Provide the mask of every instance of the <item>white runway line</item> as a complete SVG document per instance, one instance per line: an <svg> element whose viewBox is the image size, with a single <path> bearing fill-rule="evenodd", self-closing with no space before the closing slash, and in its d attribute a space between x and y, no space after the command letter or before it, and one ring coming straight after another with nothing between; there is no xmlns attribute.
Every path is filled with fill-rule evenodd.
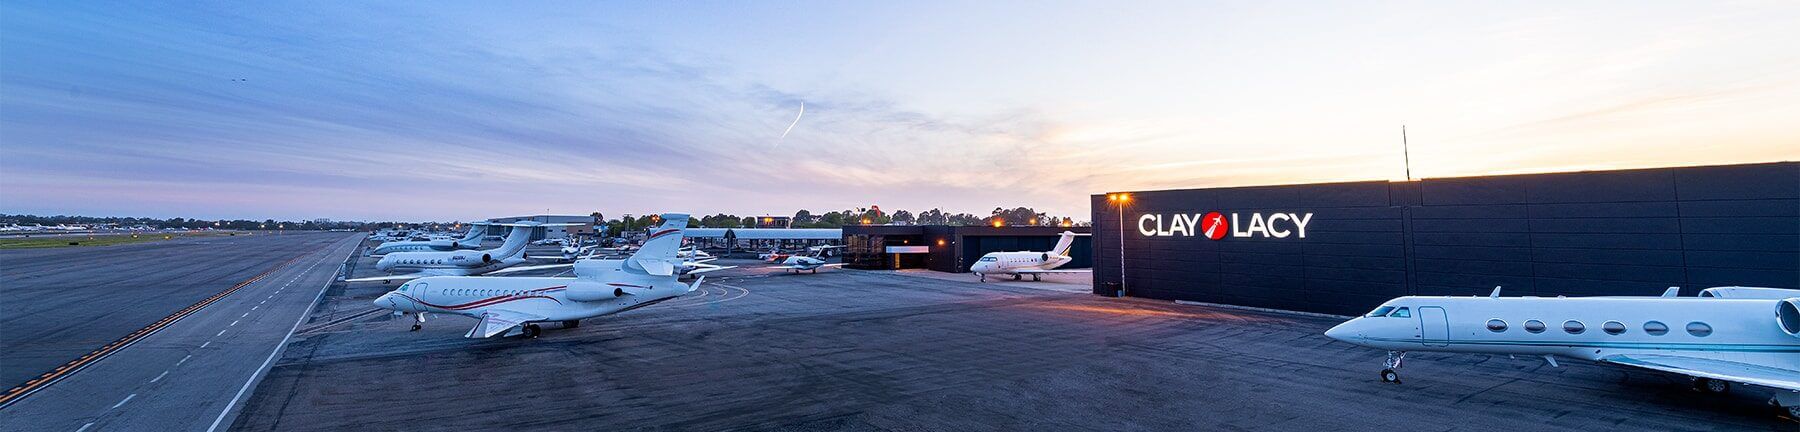
<svg viewBox="0 0 1800 432"><path fill-rule="evenodd" d="M204 348L210 345L210 341L207 341L201 345L200 348Z"/></svg>
<svg viewBox="0 0 1800 432"><path fill-rule="evenodd" d="M157 382L164 377L170 372L166 370L160 374L148 382L153 383Z"/></svg>
<svg viewBox="0 0 1800 432"><path fill-rule="evenodd" d="M132 399L137 395L134 393L129 395L119 402L110 408L108 409L116 409L127 403L127 402Z"/></svg>
<svg viewBox="0 0 1800 432"><path fill-rule="evenodd" d="M230 324L227 326L234 326L240 322L239 320L235 320Z"/></svg>
<svg viewBox="0 0 1800 432"><path fill-rule="evenodd" d="M247 317L248 313L248 311L240 316L240 318Z"/></svg>
<svg viewBox="0 0 1800 432"><path fill-rule="evenodd" d="M184 363L188 360L191 359L192 355L188 355L176 363L177 367L178 366Z"/></svg>
<svg viewBox="0 0 1800 432"><path fill-rule="evenodd" d="M260 307L258 306L253 306L252 311L253 309L253 311L258 309Z"/></svg>
<svg viewBox="0 0 1800 432"><path fill-rule="evenodd" d="M271 366L274 359L280 354L295 332L311 315L335 280L339 279L344 267L340 265L338 269L326 282L320 289L315 298L298 318L287 334L274 348L263 364L254 371L240 389L228 403L206 431L211 432L218 430L226 417L240 400L256 381L257 377L261 375ZM324 259L315 263L295 277L295 281L331 256L327 255ZM355 249L351 249L353 257Z"/></svg>
<svg viewBox="0 0 1800 432"><path fill-rule="evenodd" d="M87 430L88 428L92 427L94 423L90 422L85 424L80 428L75 432L83 432Z"/></svg>
<svg viewBox="0 0 1800 432"><path fill-rule="evenodd" d="M227 331L225 330L221 330L220 332L215 335L215 337L220 336L221 336Z"/></svg>

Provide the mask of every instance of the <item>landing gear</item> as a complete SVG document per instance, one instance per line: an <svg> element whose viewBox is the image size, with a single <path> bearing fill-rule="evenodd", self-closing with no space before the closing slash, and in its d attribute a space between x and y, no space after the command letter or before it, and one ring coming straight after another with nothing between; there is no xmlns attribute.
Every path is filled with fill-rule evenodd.
<svg viewBox="0 0 1800 432"><path fill-rule="evenodd" d="M1387 383L1400 384L1401 382L1397 369L1401 368L1405 355L1405 351L1389 351L1388 356L1384 363L1385 368L1381 371L1380 375L1382 382Z"/></svg>
<svg viewBox="0 0 1800 432"><path fill-rule="evenodd" d="M1032 280L1035 281L1041 281L1040 275L1034 274L1032 276Z"/></svg>
<svg viewBox="0 0 1800 432"><path fill-rule="evenodd" d="M1714 379L1697 377L1692 379L1692 385L1695 390L1705 393L1722 394L1729 392L1730 388L1730 383L1726 381Z"/></svg>
<svg viewBox="0 0 1800 432"><path fill-rule="evenodd" d="M812 275L817 273L817 268L811 270Z"/></svg>
<svg viewBox="0 0 1800 432"><path fill-rule="evenodd" d="M534 324L527 324L522 327L522 333L524 337L531 338L537 338L541 333L541 329L538 325Z"/></svg>
<svg viewBox="0 0 1800 432"><path fill-rule="evenodd" d="M412 326L411 331L418 331L422 329L422 325L425 321L425 312L420 312L415 315L416 322Z"/></svg>
<svg viewBox="0 0 1800 432"><path fill-rule="evenodd" d="M981 273L976 273L979 279L979 282L985 283L985 274Z"/></svg>
<svg viewBox="0 0 1800 432"><path fill-rule="evenodd" d="M1012 280L1017 281L1018 281L1022 280L1022 275L1018 274L1013 274L1012 276Z"/></svg>
<svg viewBox="0 0 1800 432"><path fill-rule="evenodd" d="M580 324L580 320L566 320L562 322L563 328L577 328Z"/></svg>

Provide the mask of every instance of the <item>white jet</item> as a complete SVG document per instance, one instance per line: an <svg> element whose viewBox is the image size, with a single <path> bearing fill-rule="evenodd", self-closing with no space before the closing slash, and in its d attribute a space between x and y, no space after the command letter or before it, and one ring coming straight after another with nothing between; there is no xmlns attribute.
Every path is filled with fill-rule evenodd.
<svg viewBox="0 0 1800 432"><path fill-rule="evenodd" d="M825 267L841 267L845 263L829 263L821 257L828 254L830 250L843 247L844 246L816 246L808 249L810 255L790 255L773 258L779 260L780 265L771 268L779 268L795 272L809 271L816 274L818 269Z"/></svg>
<svg viewBox="0 0 1800 432"><path fill-rule="evenodd" d="M470 276L488 274L500 274L524 271L568 267L575 264L568 263L528 266L518 266L530 260L525 252L532 228L542 226L575 225L571 224L549 224L530 221L509 223L495 223L491 225L512 227L502 245L496 249L416 252L397 252L384 255L375 265L378 270L391 273L397 270L416 270L412 273L363 278L346 279L346 282L360 282L409 280L430 276Z"/></svg>
<svg viewBox="0 0 1800 432"><path fill-rule="evenodd" d="M418 331L425 319L424 313L457 314L476 318L480 321L464 336L474 338L520 334L535 338L541 331L538 323L560 321L565 328L577 327L580 320L636 309L680 296L697 289L705 277L687 285L679 283L677 269L682 261L674 255L682 241L688 214L663 214L663 223L646 241L639 251L627 258L582 260L575 264L575 277L466 277L448 276L428 277L408 282L375 300L375 306L401 312L416 313L417 321L413 328Z"/></svg>
<svg viewBox="0 0 1800 432"><path fill-rule="evenodd" d="M439 238L421 241L404 240L383 242L371 251L370 255L384 255L397 252L438 251L450 251L462 249L476 249L480 247L481 239L485 233L486 222L471 223L470 230L459 238Z"/></svg>
<svg viewBox="0 0 1800 432"><path fill-rule="evenodd" d="M1090 273L1092 269L1057 269L1073 260L1069 253L1072 248L1075 236L1089 236L1086 234L1064 231L1051 251L1043 252L1024 251L1014 252L991 252L982 256L971 266L970 271L976 274L981 282L985 282L985 276L992 274L1011 274L1014 280L1021 280L1023 275L1030 275L1034 281L1040 281L1042 274L1055 273Z"/></svg>
<svg viewBox="0 0 1800 432"><path fill-rule="evenodd" d="M1701 297L1675 297L1679 289L1671 288L1662 297L1499 297L1499 287L1489 297L1443 297L1409 296L1392 299L1369 313L1329 329L1324 335L1353 344L1387 350L1389 354L1381 378L1383 382L1400 383L1398 372L1407 351L1426 351L1539 356L1555 368L1558 356L1691 376L1696 390L1723 394L1733 382L1780 389L1772 402L1800 418L1800 290L1765 288L1724 287L1705 290Z"/></svg>

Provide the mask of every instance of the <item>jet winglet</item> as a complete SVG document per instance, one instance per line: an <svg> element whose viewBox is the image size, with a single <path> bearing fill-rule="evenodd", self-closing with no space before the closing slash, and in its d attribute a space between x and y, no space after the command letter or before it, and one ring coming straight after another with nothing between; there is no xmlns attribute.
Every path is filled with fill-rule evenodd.
<svg viewBox="0 0 1800 432"><path fill-rule="evenodd" d="M1672 286L1667 289L1661 296L1663 298L1673 298L1679 296L1680 287L1676 287Z"/></svg>
<svg viewBox="0 0 1800 432"><path fill-rule="evenodd" d="M1490 298L1499 298L1502 286L1496 286L1490 295Z"/></svg>

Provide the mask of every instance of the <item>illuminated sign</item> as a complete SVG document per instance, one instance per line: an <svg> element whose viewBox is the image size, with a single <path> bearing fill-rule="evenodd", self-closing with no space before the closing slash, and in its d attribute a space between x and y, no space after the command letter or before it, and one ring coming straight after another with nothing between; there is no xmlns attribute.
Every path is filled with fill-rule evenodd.
<svg viewBox="0 0 1800 432"><path fill-rule="evenodd" d="M1227 236L1241 238L1263 237L1268 238L1306 238L1306 230L1313 213L1249 213L1248 217L1241 217L1239 213L1231 213L1229 217L1219 212L1186 214L1144 214L1138 218L1138 230L1143 236L1159 237L1180 236L1187 237L1200 236L1215 240L1219 240Z"/></svg>

